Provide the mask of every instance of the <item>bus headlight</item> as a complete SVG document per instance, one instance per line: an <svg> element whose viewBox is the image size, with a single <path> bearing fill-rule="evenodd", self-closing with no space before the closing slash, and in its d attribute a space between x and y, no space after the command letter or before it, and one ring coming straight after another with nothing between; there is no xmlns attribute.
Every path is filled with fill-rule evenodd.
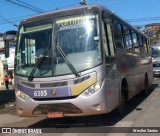
<svg viewBox="0 0 160 136"><path fill-rule="evenodd" d="M18 89L15 89L15 93L17 97L24 101L28 100L29 98L29 96Z"/></svg>
<svg viewBox="0 0 160 136"><path fill-rule="evenodd" d="M155 62L155 60L156 59L152 58L152 62Z"/></svg>
<svg viewBox="0 0 160 136"><path fill-rule="evenodd" d="M90 96L100 90L102 85L102 81L100 81L96 83L83 92L83 95L86 96Z"/></svg>

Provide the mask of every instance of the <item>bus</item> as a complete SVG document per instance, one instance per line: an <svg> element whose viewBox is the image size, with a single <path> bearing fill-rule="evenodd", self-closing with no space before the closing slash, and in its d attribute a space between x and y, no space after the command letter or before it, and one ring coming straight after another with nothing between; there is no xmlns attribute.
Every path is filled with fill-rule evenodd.
<svg viewBox="0 0 160 136"><path fill-rule="evenodd" d="M150 46L151 50L152 59L153 67L153 75L156 76L160 76L160 43L155 43L157 44L153 44Z"/></svg>
<svg viewBox="0 0 160 136"><path fill-rule="evenodd" d="M119 113L123 113L127 101L143 90L147 91L148 86L152 83L153 78L152 61L149 53L147 36L135 28L130 25L122 19L106 8L100 5L93 5L95 4L66 8L39 14L28 18L22 21L19 26L15 58L14 73L16 101L16 109L19 116L45 116L49 118L88 116L108 113L116 109ZM41 49L43 49L40 54L36 54Z"/></svg>

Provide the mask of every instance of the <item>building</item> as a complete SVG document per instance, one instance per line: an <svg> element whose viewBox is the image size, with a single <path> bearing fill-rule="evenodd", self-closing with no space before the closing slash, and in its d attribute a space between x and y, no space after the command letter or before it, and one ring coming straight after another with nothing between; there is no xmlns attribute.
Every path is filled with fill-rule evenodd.
<svg viewBox="0 0 160 136"><path fill-rule="evenodd" d="M156 35L156 34L160 28L160 23L153 23L145 25L145 34L151 39L151 43L157 42L158 39L159 41L159 36Z"/></svg>
<svg viewBox="0 0 160 136"><path fill-rule="evenodd" d="M5 33L1 33L0 36L0 83L3 83L3 78L6 74L11 76L12 78L13 74L14 66L14 61L15 49L17 36L15 35L17 35L17 31L8 31Z"/></svg>

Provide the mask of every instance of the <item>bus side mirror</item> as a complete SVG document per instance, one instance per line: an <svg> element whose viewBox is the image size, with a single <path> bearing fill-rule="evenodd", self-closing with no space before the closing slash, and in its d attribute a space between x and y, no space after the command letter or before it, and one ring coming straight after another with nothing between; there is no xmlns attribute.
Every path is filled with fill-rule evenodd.
<svg viewBox="0 0 160 136"><path fill-rule="evenodd" d="M9 40L6 40L5 43L5 58L8 58L9 56Z"/></svg>

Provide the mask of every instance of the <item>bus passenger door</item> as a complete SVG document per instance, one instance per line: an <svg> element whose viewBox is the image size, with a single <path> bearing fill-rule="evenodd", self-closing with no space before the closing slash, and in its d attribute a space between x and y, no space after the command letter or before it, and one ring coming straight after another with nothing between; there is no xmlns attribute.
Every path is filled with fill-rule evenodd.
<svg viewBox="0 0 160 136"><path fill-rule="evenodd" d="M106 94L108 97L107 96L106 100L109 104L108 106L112 109L113 109L118 105L119 101L119 80L117 68L116 57L115 49L113 39L112 28L112 24L111 20L107 18L108 19L104 19L104 22L102 28L102 35L104 51L105 58L106 70L106 75L107 79L106 86Z"/></svg>
<svg viewBox="0 0 160 136"><path fill-rule="evenodd" d="M117 72L116 69L116 63L115 59L116 61L115 50L113 40L112 32L111 27L111 23L107 21L109 21L109 19L105 21L104 20L103 33L103 43L104 47L105 61L107 74L109 71L111 78L115 77Z"/></svg>

